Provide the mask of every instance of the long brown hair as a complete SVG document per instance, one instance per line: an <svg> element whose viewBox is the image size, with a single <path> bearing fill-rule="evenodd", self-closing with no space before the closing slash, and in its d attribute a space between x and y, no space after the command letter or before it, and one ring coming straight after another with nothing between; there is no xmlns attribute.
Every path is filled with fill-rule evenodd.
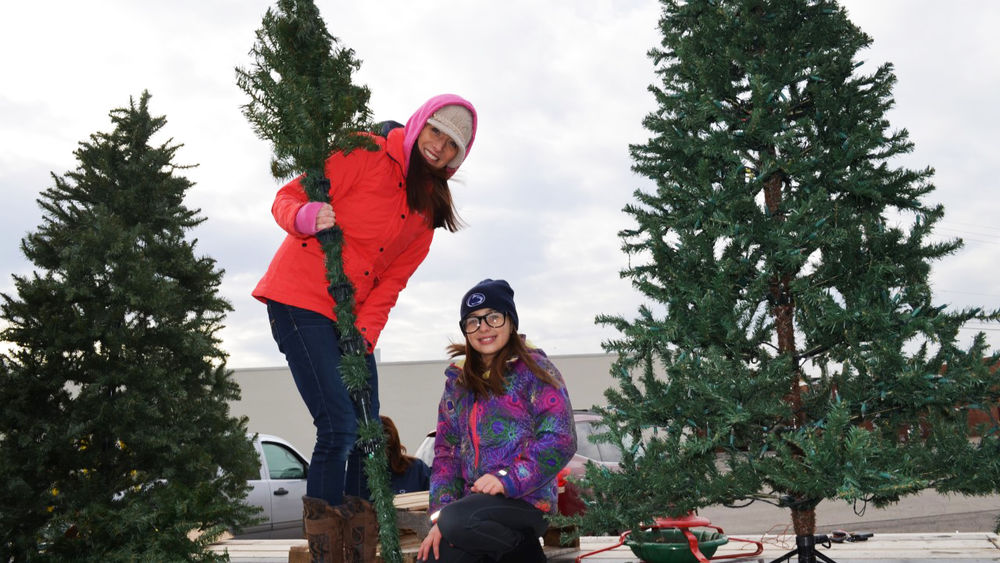
<svg viewBox="0 0 1000 563"><path fill-rule="evenodd" d="M396 474L401 474L405 473L413 462L414 458L405 454L406 449L401 443L398 431L393 421L388 416L380 416L381 422L386 435L387 440L386 444L389 466L392 472Z"/></svg>
<svg viewBox="0 0 1000 563"><path fill-rule="evenodd" d="M463 369L457 380L459 384L473 392L477 399L489 396L501 396L504 392L506 366L509 361L516 358L521 360L537 378L550 385L557 386L557 382L548 372L541 368L531 355L531 351L524 341L524 337L516 332L516 328L507 318L512 333L506 345L497 352L489 366L485 365L482 355L469 344L469 338L466 334L464 344L451 343L447 349L450 357L466 356ZM489 376L484 377L488 372Z"/></svg>
<svg viewBox="0 0 1000 563"><path fill-rule="evenodd" d="M433 228L444 227L450 232L456 232L462 225L453 202L445 170L436 170L431 168L424 157L420 153L415 142L409 158L409 169L406 176L407 203L411 210L421 213L428 219L428 224Z"/></svg>

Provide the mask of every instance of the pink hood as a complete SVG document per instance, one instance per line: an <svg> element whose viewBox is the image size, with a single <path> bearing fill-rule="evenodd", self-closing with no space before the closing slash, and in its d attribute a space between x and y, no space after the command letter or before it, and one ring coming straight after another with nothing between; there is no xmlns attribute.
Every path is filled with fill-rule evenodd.
<svg viewBox="0 0 1000 563"><path fill-rule="evenodd" d="M478 124L478 117L472 104L460 96L452 94L441 94L430 99L421 106L408 120L405 124L403 145L404 161L404 169L409 170L409 157L416 140L427 121L438 109L447 105L457 105L467 108L472 116L472 132L466 147L466 157L471 150L475 137ZM446 176L451 177L458 169L448 167Z"/></svg>

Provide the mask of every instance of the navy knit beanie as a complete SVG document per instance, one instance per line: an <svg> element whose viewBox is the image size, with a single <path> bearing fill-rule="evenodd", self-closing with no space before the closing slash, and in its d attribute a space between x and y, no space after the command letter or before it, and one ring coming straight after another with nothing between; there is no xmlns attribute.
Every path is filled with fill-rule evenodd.
<svg viewBox="0 0 1000 563"><path fill-rule="evenodd" d="M514 293L507 281L503 280L484 279L477 284L464 295L461 303L460 318L465 319L471 312L483 308L491 308L496 311L506 313L516 328L518 324L518 318L513 298Z"/></svg>

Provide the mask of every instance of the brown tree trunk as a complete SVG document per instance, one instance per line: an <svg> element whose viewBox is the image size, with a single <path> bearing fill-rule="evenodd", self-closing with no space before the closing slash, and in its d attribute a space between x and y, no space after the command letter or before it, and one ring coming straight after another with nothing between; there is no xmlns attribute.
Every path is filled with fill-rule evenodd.
<svg viewBox="0 0 1000 563"><path fill-rule="evenodd" d="M777 336L778 354L795 358L796 348L794 326L794 297L790 288L792 273L781 272L771 280L769 285L772 308ZM777 171L765 180L764 185L765 204L773 219L779 223L784 221L784 216L781 210L782 190L785 180L784 172ZM795 429L805 423L805 417L802 407L801 384L801 372L796 361L790 374L788 391L784 399L791 408L793 415L790 425ZM792 508L792 520L796 536L813 536L815 532L815 508L811 507L803 510ZM798 496L792 490L791 495L798 500Z"/></svg>
<svg viewBox="0 0 1000 563"><path fill-rule="evenodd" d="M810 508L803 510L792 509L792 519L794 531L797 536L810 536L814 534L816 529L815 520L815 508Z"/></svg>
<svg viewBox="0 0 1000 563"><path fill-rule="evenodd" d="M777 336L778 351L779 355L795 356L796 350L794 327L794 297L791 292L790 285L792 277L791 273L782 273L775 276L770 282L769 286ZM784 222L784 217L780 207L785 176L779 170L766 179L764 183L765 204L776 222ZM803 423L801 406L800 371L796 364L791 373L788 393L785 398L792 408L794 416L793 426L797 427Z"/></svg>

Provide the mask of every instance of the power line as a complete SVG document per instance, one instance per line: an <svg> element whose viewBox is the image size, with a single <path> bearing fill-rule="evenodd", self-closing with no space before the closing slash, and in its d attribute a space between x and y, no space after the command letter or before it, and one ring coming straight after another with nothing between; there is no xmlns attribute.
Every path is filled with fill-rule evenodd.
<svg viewBox="0 0 1000 563"><path fill-rule="evenodd" d="M994 226L996 225L991 226L966 223L943 220L938 223L941 224L950 224L981 229L985 229L989 231L995 231L1000 232L1000 227Z"/></svg>
<svg viewBox="0 0 1000 563"><path fill-rule="evenodd" d="M981 296L988 297L995 297L1000 298L1000 294L983 293L977 292L973 292L958 290L942 289L938 288L934 288L934 293L957 293L961 294Z"/></svg>
<svg viewBox="0 0 1000 563"><path fill-rule="evenodd" d="M962 240L965 241L979 242L989 244L996 244L1000 243L1000 237L996 240L985 240L974 238L970 238L966 236L961 236ZM961 233L966 233L969 231L962 231L951 229L935 229L934 235L944 238L946 236L937 232L940 231L948 231L958 233L961 235ZM970 234L981 236L991 236L991 235L980 233L972 233Z"/></svg>

